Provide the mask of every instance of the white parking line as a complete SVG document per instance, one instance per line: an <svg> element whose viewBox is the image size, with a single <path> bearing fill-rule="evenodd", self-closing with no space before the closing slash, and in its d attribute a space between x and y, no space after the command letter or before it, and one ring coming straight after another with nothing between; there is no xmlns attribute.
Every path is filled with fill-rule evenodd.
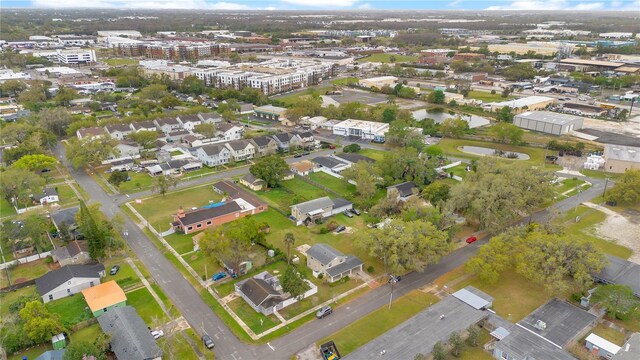
<svg viewBox="0 0 640 360"><path fill-rule="evenodd" d="M268 342L267 344L269 348L273 351L275 351L275 348Z"/></svg>

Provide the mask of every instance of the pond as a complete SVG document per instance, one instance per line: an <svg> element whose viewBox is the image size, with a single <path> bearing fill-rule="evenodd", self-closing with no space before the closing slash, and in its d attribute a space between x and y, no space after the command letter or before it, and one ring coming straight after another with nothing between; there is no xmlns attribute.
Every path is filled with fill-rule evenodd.
<svg viewBox="0 0 640 360"><path fill-rule="evenodd" d="M504 151L496 149L483 147L471 146L461 146L457 149L463 152L483 156L497 156L505 158L515 159L520 160L529 160L530 158L528 154L521 153L517 152Z"/></svg>

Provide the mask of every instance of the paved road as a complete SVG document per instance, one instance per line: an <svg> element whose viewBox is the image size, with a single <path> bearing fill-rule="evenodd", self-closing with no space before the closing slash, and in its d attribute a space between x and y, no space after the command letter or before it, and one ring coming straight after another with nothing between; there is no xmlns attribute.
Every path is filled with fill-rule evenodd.
<svg viewBox="0 0 640 360"><path fill-rule="evenodd" d="M312 321L267 345L250 345L240 342L204 302L197 292L175 267L163 255L131 219L125 216L125 229L128 233L126 241L156 281L189 323L199 333L206 332L212 336L216 343L216 354L219 359L252 359L265 358L277 360L282 359L290 359L292 355L316 341L329 335L388 303L389 289L386 285L375 289L347 304L336 309L333 315L325 319ZM410 273L397 285L395 295L399 296L428 284L440 276L463 264L476 253L481 245L488 241L486 237L473 244L464 247L443 258L441 262L426 269L421 273ZM71 175L91 196L91 201L101 203L103 212L110 218L121 211L115 198L110 197L92 178L82 171L76 171L70 168ZM604 187L604 180L590 179L594 185L580 195L559 202L554 207L561 211L566 212L581 202L589 200L601 194ZM535 214L534 220L542 221L548 214L546 210ZM67 165L63 157L64 151L60 144L55 151L56 155ZM217 174L220 178L231 175L234 170Z"/></svg>

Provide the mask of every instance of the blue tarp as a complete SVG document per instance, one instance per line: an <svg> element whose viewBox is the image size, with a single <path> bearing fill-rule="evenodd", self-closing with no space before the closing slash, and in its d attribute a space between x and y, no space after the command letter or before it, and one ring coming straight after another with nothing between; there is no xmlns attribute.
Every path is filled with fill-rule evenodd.
<svg viewBox="0 0 640 360"><path fill-rule="evenodd" d="M219 203L208 204L210 205L203 206L203 208L208 209L217 207L221 206L225 204L225 202L217 202Z"/></svg>

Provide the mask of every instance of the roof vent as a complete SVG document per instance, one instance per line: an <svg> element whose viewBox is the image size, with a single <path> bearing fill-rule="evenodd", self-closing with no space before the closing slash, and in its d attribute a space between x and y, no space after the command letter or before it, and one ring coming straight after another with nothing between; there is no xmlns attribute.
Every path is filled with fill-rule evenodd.
<svg viewBox="0 0 640 360"><path fill-rule="evenodd" d="M541 320L537 320L535 325L533 326L536 328L540 330L545 330L547 325L546 324L545 322Z"/></svg>

